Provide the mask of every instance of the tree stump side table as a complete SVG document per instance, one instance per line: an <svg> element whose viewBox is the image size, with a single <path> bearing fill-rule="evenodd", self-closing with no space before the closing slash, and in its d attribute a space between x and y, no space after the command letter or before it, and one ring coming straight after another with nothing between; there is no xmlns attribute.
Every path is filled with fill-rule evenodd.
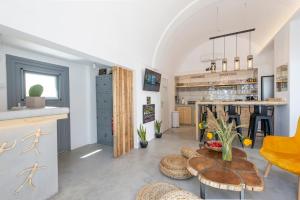
<svg viewBox="0 0 300 200"><path fill-rule="evenodd" d="M237 148L233 148L232 151L233 158L231 162L225 161L222 160L222 153L210 150L204 147L196 151L199 153L199 156L188 159L187 168L193 176L198 176L200 183L200 194L201 198L205 199L205 185L220 189L227 190L236 191L240 192L240 199L244 199L244 190L255 191L263 191L264 187L263 179L259 176L257 168L254 164L247 160L247 154L243 151Z"/></svg>

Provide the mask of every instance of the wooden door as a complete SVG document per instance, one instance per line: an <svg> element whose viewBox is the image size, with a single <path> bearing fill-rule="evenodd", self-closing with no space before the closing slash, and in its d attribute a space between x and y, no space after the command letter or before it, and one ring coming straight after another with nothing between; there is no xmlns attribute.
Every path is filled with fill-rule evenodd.
<svg viewBox="0 0 300 200"><path fill-rule="evenodd" d="M133 112L132 103L133 99L132 94L133 75L132 71L119 67L114 67L113 70L113 127L114 157L118 157L129 152L133 147Z"/></svg>

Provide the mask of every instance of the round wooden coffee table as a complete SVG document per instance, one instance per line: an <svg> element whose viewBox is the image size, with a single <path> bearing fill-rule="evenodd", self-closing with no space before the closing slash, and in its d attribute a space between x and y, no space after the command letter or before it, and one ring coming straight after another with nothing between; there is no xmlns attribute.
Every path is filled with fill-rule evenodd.
<svg viewBox="0 0 300 200"><path fill-rule="evenodd" d="M215 188L240 192L240 199L244 199L244 190L255 191L263 191L264 187L263 179L259 176L258 171L255 165L247 160L247 154L243 151L237 148L232 148L232 156L233 158L231 162L225 161L222 160L222 153L210 150L204 147L196 151L201 155L191 158L188 161L187 168L193 176L198 176L200 183L200 194L202 199L205 199L205 185L207 185Z"/></svg>

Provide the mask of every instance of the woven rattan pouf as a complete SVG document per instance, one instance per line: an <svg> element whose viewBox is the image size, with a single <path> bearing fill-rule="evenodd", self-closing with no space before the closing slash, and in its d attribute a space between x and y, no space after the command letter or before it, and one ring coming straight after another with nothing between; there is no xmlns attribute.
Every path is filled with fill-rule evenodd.
<svg viewBox="0 0 300 200"><path fill-rule="evenodd" d="M189 192L182 190L174 190L176 191L172 191L167 193L160 198L160 200L201 200L200 198L193 194Z"/></svg>
<svg viewBox="0 0 300 200"><path fill-rule="evenodd" d="M187 159L184 157L180 155L168 155L163 158L160 163L160 169L163 174L171 178L178 179L187 179L193 177L187 169Z"/></svg>
<svg viewBox="0 0 300 200"><path fill-rule="evenodd" d="M181 190L179 188L173 185L167 183L163 183L159 182L158 183L154 183L145 185L144 187L140 189L136 197L136 200L159 200L161 197L169 192L177 190Z"/></svg>
<svg viewBox="0 0 300 200"><path fill-rule="evenodd" d="M200 155L196 152L196 150L190 147L182 147L181 150L181 155L188 159L191 158L198 156Z"/></svg>

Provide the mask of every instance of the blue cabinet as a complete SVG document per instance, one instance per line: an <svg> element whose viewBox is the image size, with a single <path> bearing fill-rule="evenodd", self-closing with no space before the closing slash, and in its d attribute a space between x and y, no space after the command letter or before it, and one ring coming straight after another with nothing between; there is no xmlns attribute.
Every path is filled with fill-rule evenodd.
<svg viewBox="0 0 300 200"><path fill-rule="evenodd" d="M101 75L96 77L96 90L97 112L97 143L112 146L113 144L112 126L113 110L113 106L112 85L112 75Z"/></svg>

